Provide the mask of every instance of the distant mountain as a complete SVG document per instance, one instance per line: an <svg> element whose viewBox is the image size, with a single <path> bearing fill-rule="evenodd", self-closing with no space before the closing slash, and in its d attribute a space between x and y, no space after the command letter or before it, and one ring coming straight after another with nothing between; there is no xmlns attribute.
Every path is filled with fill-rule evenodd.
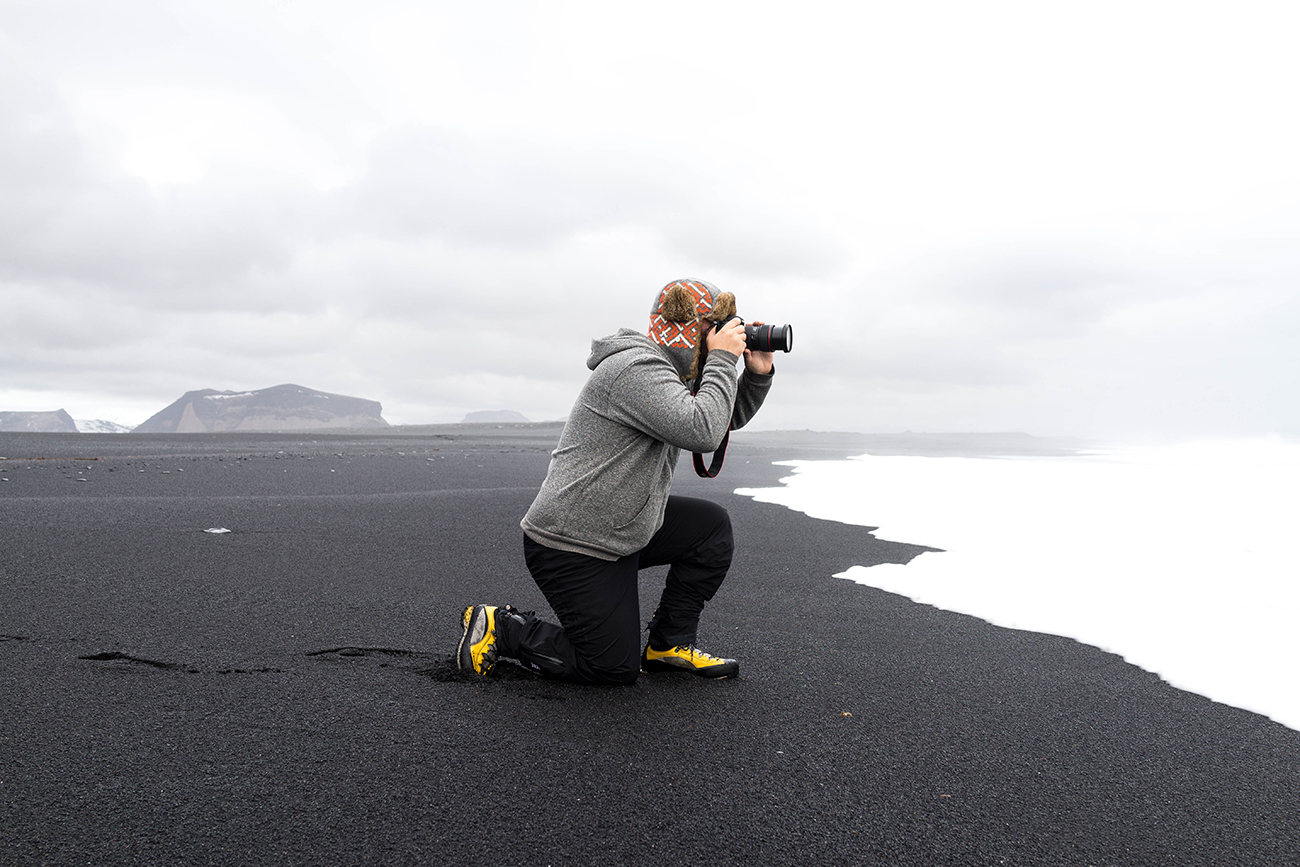
<svg viewBox="0 0 1300 867"><path fill-rule="evenodd" d="M41 412L0 412L0 431L7 432L77 432L77 427L70 415L63 408L55 411Z"/></svg>
<svg viewBox="0 0 1300 867"><path fill-rule="evenodd" d="M461 423L529 423L529 419L514 410L497 410L495 411L479 411L468 413Z"/></svg>
<svg viewBox="0 0 1300 867"><path fill-rule="evenodd" d="M219 391L208 389L191 391L135 428L134 433L176 433L242 431L297 431L336 428L388 427L388 423L381 417L381 403L374 401L323 392L292 384L286 384L258 390L243 392Z"/></svg>
<svg viewBox="0 0 1300 867"><path fill-rule="evenodd" d="M74 419L75 425L78 431L84 433L126 433L132 430L131 426L123 425L115 422L99 419L90 420L82 419Z"/></svg>

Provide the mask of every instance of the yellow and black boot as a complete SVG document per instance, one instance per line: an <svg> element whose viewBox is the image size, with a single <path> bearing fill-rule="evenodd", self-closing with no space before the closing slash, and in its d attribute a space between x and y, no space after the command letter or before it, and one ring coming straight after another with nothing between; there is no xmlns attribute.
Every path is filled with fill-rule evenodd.
<svg viewBox="0 0 1300 867"><path fill-rule="evenodd" d="M681 645L658 651L648 642L643 653L641 668L646 672L669 671L680 671L711 678L726 678L738 676L739 665L737 660L716 657L691 645Z"/></svg>
<svg viewBox="0 0 1300 867"><path fill-rule="evenodd" d="M498 640L496 620L497 606L473 605L466 608L462 616L462 623L464 631L457 650L457 665L461 671L473 671L483 675L489 674L496 663L498 654L497 645Z"/></svg>

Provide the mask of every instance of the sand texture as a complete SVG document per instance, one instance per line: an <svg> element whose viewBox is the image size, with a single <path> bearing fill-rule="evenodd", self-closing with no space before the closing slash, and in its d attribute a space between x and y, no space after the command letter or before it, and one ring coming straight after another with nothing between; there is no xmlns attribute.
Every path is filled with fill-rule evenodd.
<svg viewBox="0 0 1300 867"><path fill-rule="evenodd" d="M460 425L391 434L0 435L0 843L0 864L498 864L1279 865L1300 863L1300 734L1261 716L1177 690L1115 656L1065 638L1004 629L831 576L853 565L906 562L922 549L730 493L734 488L770 486L787 471L770 461L861 452L814 437L736 437L722 478L701 482L681 464L675 492L716 499L731 510L739 547L730 577L704 615L702 645L741 660L741 678L717 683L679 675L644 675L633 688L578 687L547 682L506 667L492 679L459 676L451 662L461 608L471 602L507 602L548 613L523 564L518 522L542 479L559 427ZM657 600L663 569L642 573L643 619Z"/></svg>

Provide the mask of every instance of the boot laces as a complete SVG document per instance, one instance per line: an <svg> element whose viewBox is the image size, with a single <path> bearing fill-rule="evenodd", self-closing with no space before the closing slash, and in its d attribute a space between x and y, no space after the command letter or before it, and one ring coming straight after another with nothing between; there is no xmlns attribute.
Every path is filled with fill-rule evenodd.
<svg viewBox="0 0 1300 867"><path fill-rule="evenodd" d="M679 646L679 650L687 652L693 662L721 663L722 659L698 648L694 644Z"/></svg>

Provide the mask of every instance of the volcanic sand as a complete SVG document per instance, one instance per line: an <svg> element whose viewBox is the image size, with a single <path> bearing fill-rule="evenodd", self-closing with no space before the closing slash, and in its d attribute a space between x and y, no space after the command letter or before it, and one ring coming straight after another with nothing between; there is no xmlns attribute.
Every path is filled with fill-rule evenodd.
<svg viewBox="0 0 1300 867"><path fill-rule="evenodd" d="M700 644L741 661L740 679L714 682L683 675L644 675L632 688L593 688L543 681L505 662L491 678L460 675L451 661L464 605L484 601L550 612L524 568L518 522L543 478L558 425L440 426L386 434L0 435L0 732L0 863L410 864L1091 864L1300 864L1300 734L1260 716L1175 689L1116 656L1065 638L1004 629L830 576L854 564L905 563L925 548L878 540L867 529L819 520L729 493L735 488L770 485L785 472L771 461L861 453L861 438L737 433L720 479L696 480L684 458L674 491L722 502L732 513L738 549L729 578L703 616ZM664 569L642 572L642 619L655 608ZM916 441L895 449L949 447Z"/></svg>

